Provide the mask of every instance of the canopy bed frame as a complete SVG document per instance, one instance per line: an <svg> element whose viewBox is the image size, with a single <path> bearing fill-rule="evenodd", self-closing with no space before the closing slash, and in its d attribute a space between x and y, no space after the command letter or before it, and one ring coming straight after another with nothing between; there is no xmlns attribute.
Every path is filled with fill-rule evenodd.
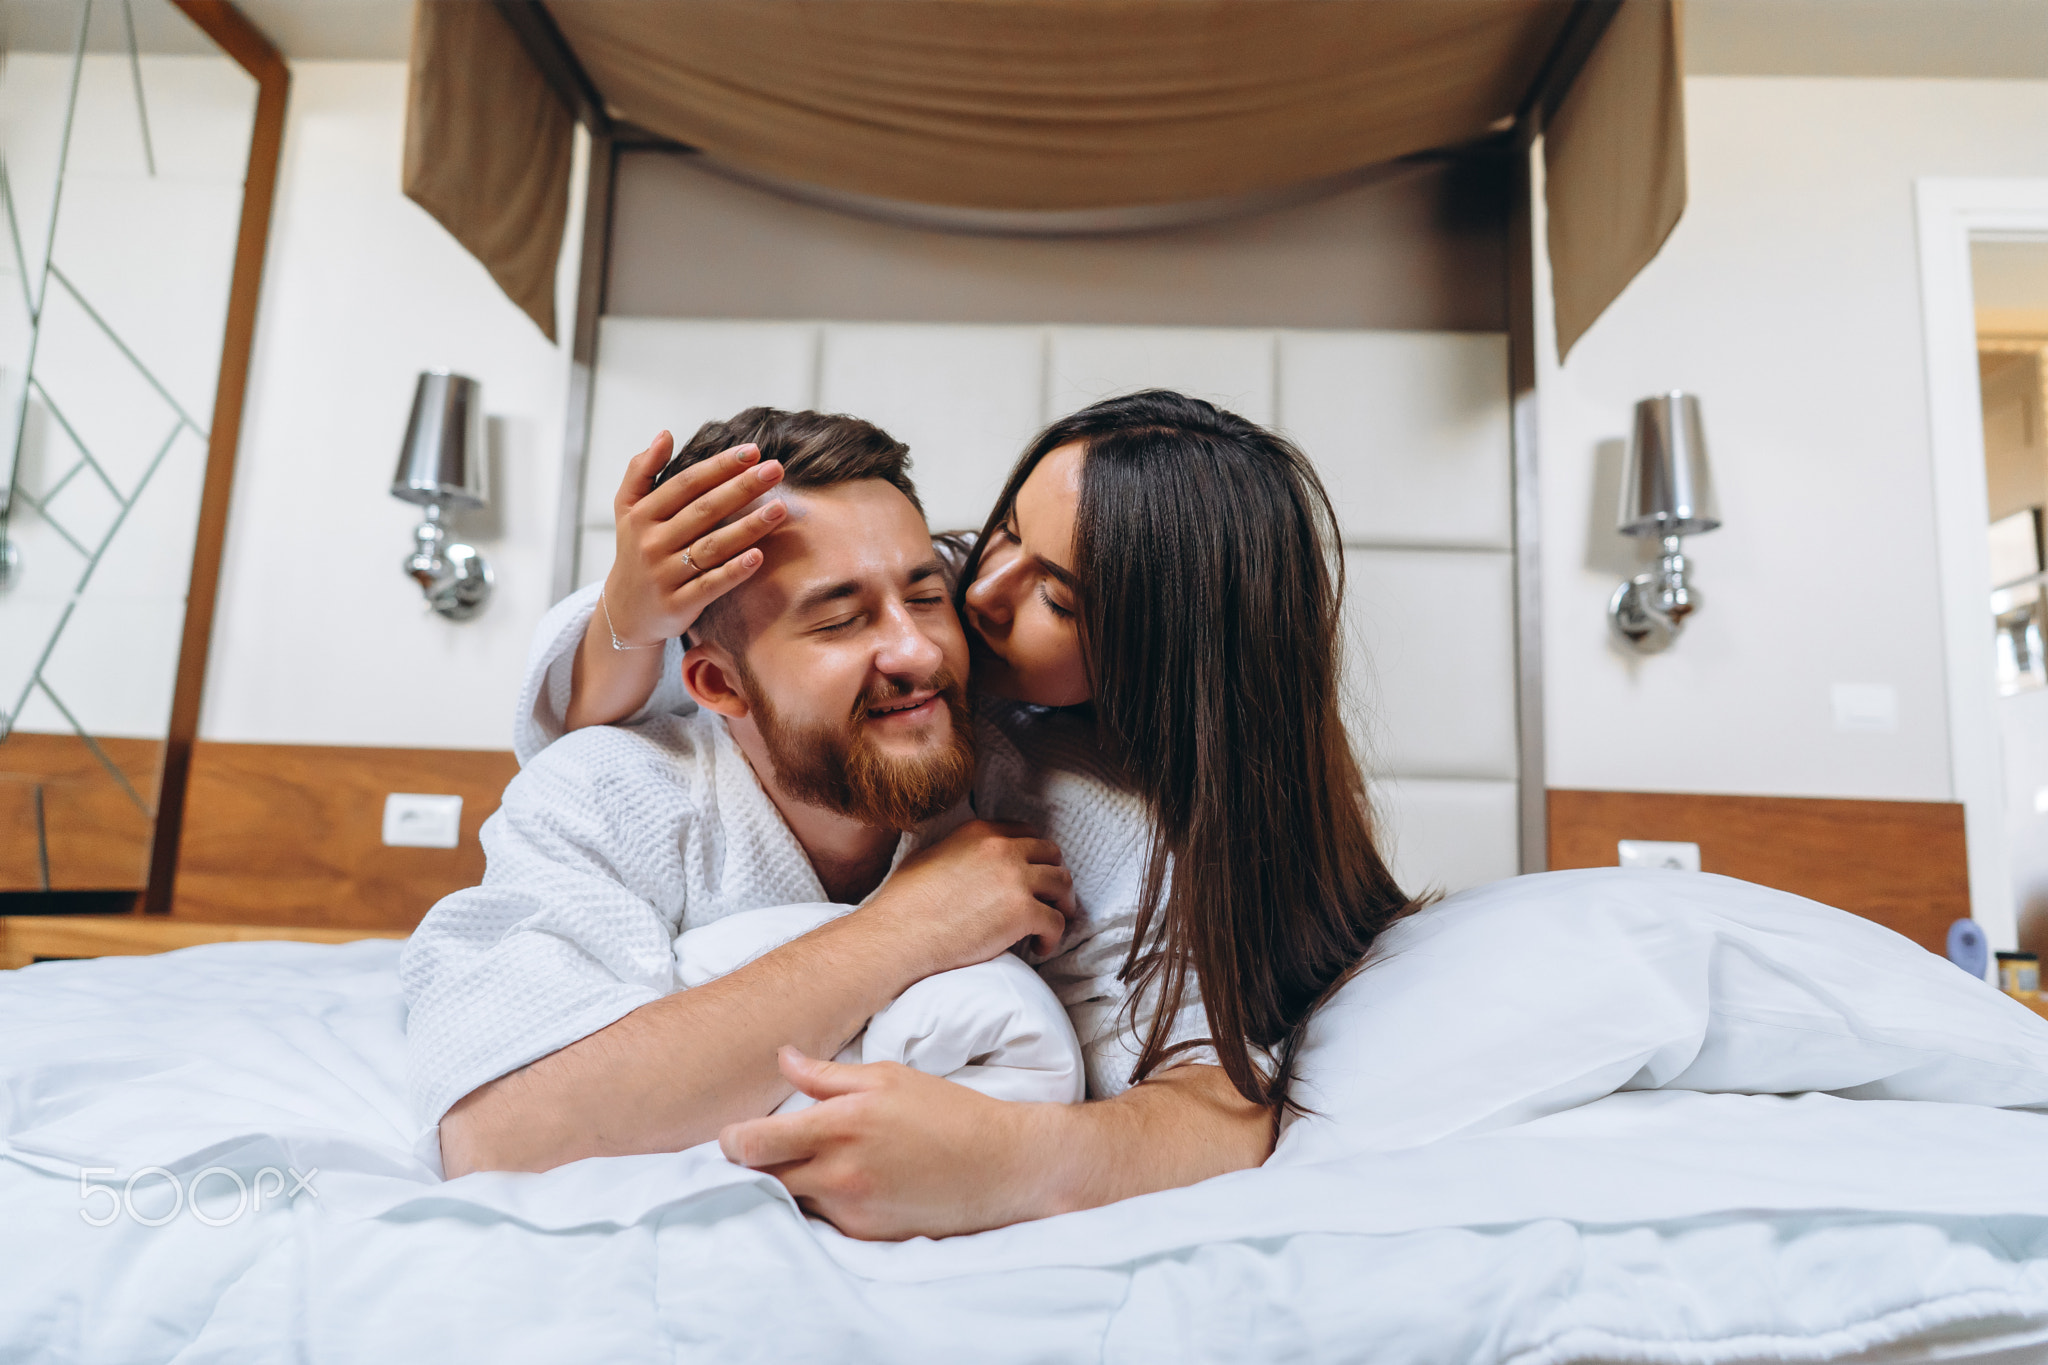
<svg viewBox="0 0 2048 1365"><path fill-rule="evenodd" d="M566 224L581 218L575 311L566 321L571 365L552 591L559 597L587 578L585 510L602 479L590 469L600 330L608 308L621 158L651 151L684 154L719 173L804 202L919 229L1022 237L1142 232L1254 213L1353 184L1362 169L1443 161L1501 166L1509 184L1505 280L1512 509L1513 721L1518 871L1542 870L1547 858L1538 562L1534 150L1539 145L1558 352L1564 353L1661 245L1685 205L1677 8L1664 0L1459 0L1455 3L1137 3L1110 7L1068 0L959 5L869 0L822 6L791 0L712 0L680 7L626 0L496 0L492 6L421 5L415 25L405 190L461 240L544 332L556 335L557 260ZM579 177L573 148L579 127L589 150ZM1179 80L1145 80L1165 65Z"/></svg>

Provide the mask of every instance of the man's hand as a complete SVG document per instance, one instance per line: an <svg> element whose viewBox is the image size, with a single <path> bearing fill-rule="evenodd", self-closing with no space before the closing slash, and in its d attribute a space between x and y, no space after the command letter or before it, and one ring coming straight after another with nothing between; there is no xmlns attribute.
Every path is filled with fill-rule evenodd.
<svg viewBox="0 0 2048 1365"><path fill-rule="evenodd" d="M775 500L727 526L719 524L779 483L784 472L778 461L759 462L759 450L751 444L737 446L684 470L656 488L655 480L673 453L673 437L664 431L629 464L614 500L616 551L599 611L593 615L572 667L572 688L564 722L569 730L621 720L645 703L658 678L663 651L651 647L688 631L709 604L753 575L764 558L753 546L783 522L788 508ZM615 649L613 637L633 649Z"/></svg>
<svg viewBox="0 0 2048 1365"><path fill-rule="evenodd" d="M1053 1156L1053 1122L1064 1105L1005 1102L896 1063L846 1064L812 1059L791 1046L778 1052L782 1073L793 1085L821 1103L793 1113L729 1125L719 1137L727 1159L775 1174L807 1212L825 1219L850 1236L868 1240L895 1240L921 1235L938 1237L986 1229L1056 1213L1049 1161L1015 1163L1007 1159L1015 1149Z"/></svg>
<svg viewBox="0 0 2048 1365"><path fill-rule="evenodd" d="M819 1103L802 1111L729 1125L718 1138L727 1159L775 1174L806 1209L853 1237L876 1240L955 1235L1096 1206L1262 1164L1272 1149L1273 1125L1270 1113L1241 1099L1217 1066L1183 1064L1110 1100L1074 1105L1005 1102L896 1064L851 1065L816 1060L786 1046L777 1055L784 1077Z"/></svg>
<svg viewBox="0 0 2048 1365"><path fill-rule="evenodd" d="M1058 847L1021 825L970 820L943 840L903 861L858 914L890 925L916 955L917 978L989 960L1026 939L1040 958L1054 954L1075 911L1071 878Z"/></svg>

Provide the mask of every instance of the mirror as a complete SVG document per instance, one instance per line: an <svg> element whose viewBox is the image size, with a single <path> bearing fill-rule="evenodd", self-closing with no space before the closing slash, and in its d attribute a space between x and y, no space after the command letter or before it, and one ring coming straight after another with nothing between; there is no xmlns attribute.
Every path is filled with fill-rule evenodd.
<svg viewBox="0 0 2048 1365"><path fill-rule="evenodd" d="M258 83L169 0L13 0L0 89L0 400L0 893L75 893L67 908L125 909L146 882L175 687L257 99Z"/></svg>

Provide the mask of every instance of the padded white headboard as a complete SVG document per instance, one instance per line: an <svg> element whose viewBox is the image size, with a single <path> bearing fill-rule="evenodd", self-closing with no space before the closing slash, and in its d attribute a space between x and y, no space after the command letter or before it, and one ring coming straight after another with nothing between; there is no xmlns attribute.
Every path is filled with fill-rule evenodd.
<svg viewBox="0 0 2048 1365"><path fill-rule="evenodd" d="M1338 510L1346 547L1354 734L1373 780L1385 839L1404 887L1458 889L1518 872L1514 593L1507 343L1501 334L1233 329L716 321L609 317L600 325L578 582L601 579L613 558L610 507L625 461L665 427L684 439L699 425L756 404L853 412L882 426L911 446L917 483L935 529L978 528L1023 445L1048 420L1104 396L1154 385L1178 388L1285 431L1315 459Z"/></svg>

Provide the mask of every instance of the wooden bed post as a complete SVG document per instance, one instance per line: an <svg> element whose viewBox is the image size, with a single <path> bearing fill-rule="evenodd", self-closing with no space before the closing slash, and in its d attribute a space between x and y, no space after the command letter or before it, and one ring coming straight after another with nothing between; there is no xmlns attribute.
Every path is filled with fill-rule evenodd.
<svg viewBox="0 0 2048 1365"><path fill-rule="evenodd" d="M193 744L196 736L218 594L224 540L252 354L263 267L279 169L290 73L278 49L228 0L173 0L177 7L259 83L224 335L175 684L158 795L144 913L167 914L171 907Z"/></svg>
<svg viewBox="0 0 2048 1365"><path fill-rule="evenodd" d="M1532 157L1534 140L1517 138L1511 143L1507 279L1509 331L1510 440L1514 567L1519 870L1524 874L1548 870L1547 770L1545 749L1539 469L1539 417L1537 387Z"/></svg>
<svg viewBox="0 0 2048 1365"><path fill-rule="evenodd" d="M557 602L575 590L579 571L586 470L593 403L598 324L602 314L609 257L613 195L619 149L610 132L590 128L577 293L570 350L570 372L565 398L564 440L550 599Z"/></svg>
<svg viewBox="0 0 2048 1365"><path fill-rule="evenodd" d="M1618 11L1621 0L1579 0L1520 109L1508 140L1511 188L1506 289L1508 294L1510 425L1514 533L1519 862L1522 873L1546 871L1550 863L1542 633L1540 484L1535 253L1541 246L1535 237L1533 160L1542 131Z"/></svg>

